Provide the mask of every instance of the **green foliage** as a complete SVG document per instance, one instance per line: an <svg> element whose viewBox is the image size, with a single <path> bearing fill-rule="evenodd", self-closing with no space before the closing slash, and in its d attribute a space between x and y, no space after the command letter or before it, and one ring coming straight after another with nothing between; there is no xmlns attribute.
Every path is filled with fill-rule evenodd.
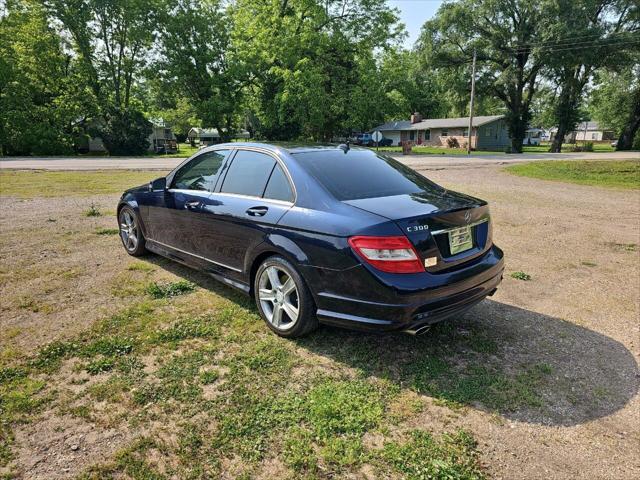
<svg viewBox="0 0 640 480"><path fill-rule="evenodd" d="M617 138L625 135L627 144L625 148L640 149L640 55L636 55L636 62L629 65L622 65L614 69L599 72L595 77L596 87L592 94L589 109L595 119L599 121L602 125L613 129Z"/></svg>
<svg viewBox="0 0 640 480"><path fill-rule="evenodd" d="M373 48L386 46L397 36L396 13L380 0L353 0L346 3L331 1L324 4L310 0L293 0L286 2L264 2L260 0L242 0L234 3L230 13L234 28L231 38L232 49L254 79L250 104L255 112L255 129L265 138L286 140L304 137L319 140L327 140L338 134L349 133L351 129L369 128L383 117L374 106L383 99L383 89L378 80L373 55ZM365 102L363 108L358 107L357 102Z"/></svg>
<svg viewBox="0 0 640 480"><path fill-rule="evenodd" d="M179 281L162 284L155 282L148 285L147 292L150 296L156 299L173 297L194 291L196 287L193 283L185 280L179 280Z"/></svg>
<svg viewBox="0 0 640 480"><path fill-rule="evenodd" d="M141 112L131 109L119 110L121 109L109 109L104 118L104 123L98 128L96 133L101 137L104 145L108 152L113 155L141 155L145 153L149 146L148 138L152 131L151 123L147 120Z"/></svg>
<svg viewBox="0 0 640 480"><path fill-rule="evenodd" d="M78 132L77 120L94 112L91 93L85 87L86 83L75 59L68 56L63 47L63 41L49 21L40 3L26 0L14 0L7 3L6 16L0 17L0 154L20 155L65 154L72 151L75 136Z"/></svg>
<svg viewBox="0 0 640 480"><path fill-rule="evenodd" d="M531 280L531 276L528 274L524 272L520 271L517 271L510 274L511 277L518 280L527 281Z"/></svg>

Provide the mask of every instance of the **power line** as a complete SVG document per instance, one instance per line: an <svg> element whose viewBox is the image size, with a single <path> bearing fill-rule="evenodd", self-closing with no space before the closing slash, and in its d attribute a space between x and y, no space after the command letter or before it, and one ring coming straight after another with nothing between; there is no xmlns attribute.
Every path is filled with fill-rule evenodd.
<svg viewBox="0 0 640 480"><path fill-rule="evenodd" d="M529 50L533 50L549 52L555 52L573 50L577 50L589 48L597 48L613 46L633 45L640 42L640 37L636 39L612 41L607 43L602 43L602 41L584 42L580 44L573 44L553 46L543 47L519 47L509 48L509 50L516 52L523 52ZM605 41L610 39L604 39Z"/></svg>
<svg viewBox="0 0 640 480"><path fill-rule="evenodd" d="M586 42L591 42L603 39L607 39L616 35L632 35L640 33L639 31L623 31L619 32L613 32L609 33L604 36L601 34L593 34L568 37L556 40L549 40L541 42L531 42L518 44L523 47L526 47L566 45L576 44ZM581 40L584 39L588 39L593 37L593 40Z"/></svg>

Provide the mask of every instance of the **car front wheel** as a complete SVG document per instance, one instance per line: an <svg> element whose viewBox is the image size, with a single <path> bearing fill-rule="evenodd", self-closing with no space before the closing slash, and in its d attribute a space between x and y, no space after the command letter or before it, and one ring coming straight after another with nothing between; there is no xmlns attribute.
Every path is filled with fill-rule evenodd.
<svg viewBox="0 0 640 480"><path fill-rule="evenodd" d="M142 233L138 216L132 208L126 206L121 209L118 216L120 235L121 240L127 253L133 256L140 256L146 253L145 243L145 239Z"/></svg>
<svg viewBox="0 0 640 480"><path fill-rule="evenodd" d="M259 312L269 328L279 335L288 338L300 337L309 333L317 328L318 322L315 316L315 308L313 299L304 281L293 265L283 257L273 256L265 260L259 267L254 280L254 295Z"/></svg>

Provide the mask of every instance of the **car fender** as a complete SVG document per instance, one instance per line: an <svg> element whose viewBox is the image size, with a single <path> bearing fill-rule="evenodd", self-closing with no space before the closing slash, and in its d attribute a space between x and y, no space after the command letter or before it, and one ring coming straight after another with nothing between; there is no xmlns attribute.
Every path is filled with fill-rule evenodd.
<svg viewBox="0 0 640 480"><path fill-rule="evenodd" d="M126 192L121 198L118 203L116 214L116 220L119 228L119 222L118 217L121 209L125 206L127 206L133 209L137 216L144 236L147 237L147 232L146 227L143 216L141 212L139 204L134 194L130 192Z"/></svg>
<svg viewBox="0 0 640 480"><path fill-rule="evenodd" d="M266 252L274 252L292 260L296 263L303 265L308 265L309 261L308 257L304 251L292 240L280 234L271 233L266 235L265 240L251 249L248 249L245 255L245 262L244 271L250 272L254 262L259 257Z"/></svg>

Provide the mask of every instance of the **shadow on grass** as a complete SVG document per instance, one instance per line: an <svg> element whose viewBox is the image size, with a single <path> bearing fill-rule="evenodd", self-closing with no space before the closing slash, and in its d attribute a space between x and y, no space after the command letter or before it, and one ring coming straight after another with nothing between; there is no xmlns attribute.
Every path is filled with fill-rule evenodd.
<svg viewBox="0 0 640 480"><path fill-rule="evenodd" d="M618 341L570 322L491 300L485 300L460 318L448 320L435 326L425 335L414 337L404 334L370 334L325 327L306 338L295 340L297 346L360 371L363 375L387 379L401 388L407 388L431 397L454 408L465 405L515 420L533 423L567 426L583 423L612 414L624 407L636 394L640 385L640 373L633 355ZM149 261L247 308L255 308L251 299L201 273L157 256L149 256Z"/></svg>

